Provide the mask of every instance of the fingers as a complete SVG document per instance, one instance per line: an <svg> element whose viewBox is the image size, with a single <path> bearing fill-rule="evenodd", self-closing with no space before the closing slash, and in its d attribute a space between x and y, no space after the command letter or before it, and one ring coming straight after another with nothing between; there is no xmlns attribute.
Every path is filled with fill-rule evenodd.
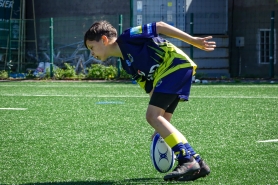
<svg viewBox="0 0 278 185"><path fill-rule="evenodd" d="M204 38L204 45L203 50L208 51L213 51L214 49L215 47L216 49L216 42L214 41L206 41L213 38L211 37L213 36L208 36Z"/></svg>
<svg viewBox="0 0 278 185"><path fill-rule="evenodd" d="M213 51L215 49L213 48L205 48L202 50L207 51Z"/></svg>
<svg viewBox="0 0 278 185"><path fill-rule="evenodd" d="M212 41L207 42L209 41L205 41L205 44L210 45L216 45L216 42Z"/></svg>
<svg viewBox="0 0 278 185"><path fill-rule="evenodd" d="M194 44L193 45L198 48L205 51L213 51L214 49L215 47L216 49L216 42L214 41L207 41L213 38L212 36L206 36L208 37L199 38L201 37L197 38L199 37L196 38L196 43Z"/></svg>
<svg viewBox="0 0 278 185"><path fill-rule="evenodd" d="M214 37L210 36L208 36L203 38L206 40L211 39Z"/></svg>
<svg viewBox="0 0 278 185"><path fill-rule="evenodd" d="M205 48L215 48L216 47L216 43L214 42L207 42L209 43L205 43Z"/></svg>
<svg viewBox="0 0 278 185"><path fill-rule="evenodd" d="M206 41L213 38L211 37L213 36L207 36L209 37L204 37L204 43L208 45L216 45L216 42L214 41Z"/></svg>
<svg viewBox="0 0 278 185"><path fill-rule="evenodd" d="M216 47L216 45L206 45L208 46L204 46L202 49L206 51L213 51Z"/></svg>

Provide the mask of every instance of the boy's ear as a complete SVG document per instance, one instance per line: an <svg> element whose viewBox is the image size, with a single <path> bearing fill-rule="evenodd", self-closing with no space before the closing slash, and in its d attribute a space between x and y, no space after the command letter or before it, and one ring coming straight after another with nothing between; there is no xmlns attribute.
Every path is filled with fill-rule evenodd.
<svg viewBox="0 0 278 185"><path fill-rule="evenodd" d="M108 36L102 35L101 39L104 45L107 45L109 41L110 40L106 37Z"/></svg>

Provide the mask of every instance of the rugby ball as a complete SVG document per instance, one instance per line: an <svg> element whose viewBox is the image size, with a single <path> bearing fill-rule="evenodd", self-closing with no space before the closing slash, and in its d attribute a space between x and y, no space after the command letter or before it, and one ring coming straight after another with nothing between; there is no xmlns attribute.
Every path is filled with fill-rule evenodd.
<svg viewBox="0 0 278 185"><path fill-rule="evenodd" d="M174 164L175 160L175 156L172 150L167 144L158 132L154 137L151 144L150 151L150 157L153 165L156 170L161 173L165 173L171 170Z"/></svg>

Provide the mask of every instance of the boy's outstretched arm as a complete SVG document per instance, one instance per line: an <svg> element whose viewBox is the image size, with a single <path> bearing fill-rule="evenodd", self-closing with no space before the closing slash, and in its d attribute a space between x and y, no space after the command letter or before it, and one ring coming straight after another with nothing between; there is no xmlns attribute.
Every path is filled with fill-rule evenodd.
<svg viewBox="0 0 278 185"><path fill-rule="evenodd" d="M158 34L162 34L173 38L176 38L194 46L200 49L207 51L213 51L216 46L216 43L213 41L207 41L212 38L212 36L202 37L194 37L186 33L179 29L168 24L164 22L161 21L156 23L156 27L157 31Z"/></svg>

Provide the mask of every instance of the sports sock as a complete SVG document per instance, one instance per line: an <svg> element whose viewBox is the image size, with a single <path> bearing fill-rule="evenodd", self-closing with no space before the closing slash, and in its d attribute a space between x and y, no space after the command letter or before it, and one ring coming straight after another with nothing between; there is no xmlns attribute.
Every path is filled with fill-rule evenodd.
<svg viewBox="0 0 278 185"><path fill-rule="evenodd" d="M201 159L200 155L196 153L189 143L184 143L184 145L187 150L188 152L189 150L190 156L193 156L198 163Z"/></svg>
<svg viewBox="0 0 278 185"><path fill-rule="evenodd" d="M201 159L201 158L199 154L196 154L196 152L194 150L183 135L179 132L179 134L178 132L180 138L182 142L185 146L185 147L189 153L191 157L192 156L198 163Z"/></svg>
<svg viewBox="0 0 278 185"><path fill-rule="evenodd" d="M172 149L177 156L178 160L183 162L187 162L191 161L191 157L188 151L177 133L173 133L168 136L164 138L164 140Z"/></svg>

